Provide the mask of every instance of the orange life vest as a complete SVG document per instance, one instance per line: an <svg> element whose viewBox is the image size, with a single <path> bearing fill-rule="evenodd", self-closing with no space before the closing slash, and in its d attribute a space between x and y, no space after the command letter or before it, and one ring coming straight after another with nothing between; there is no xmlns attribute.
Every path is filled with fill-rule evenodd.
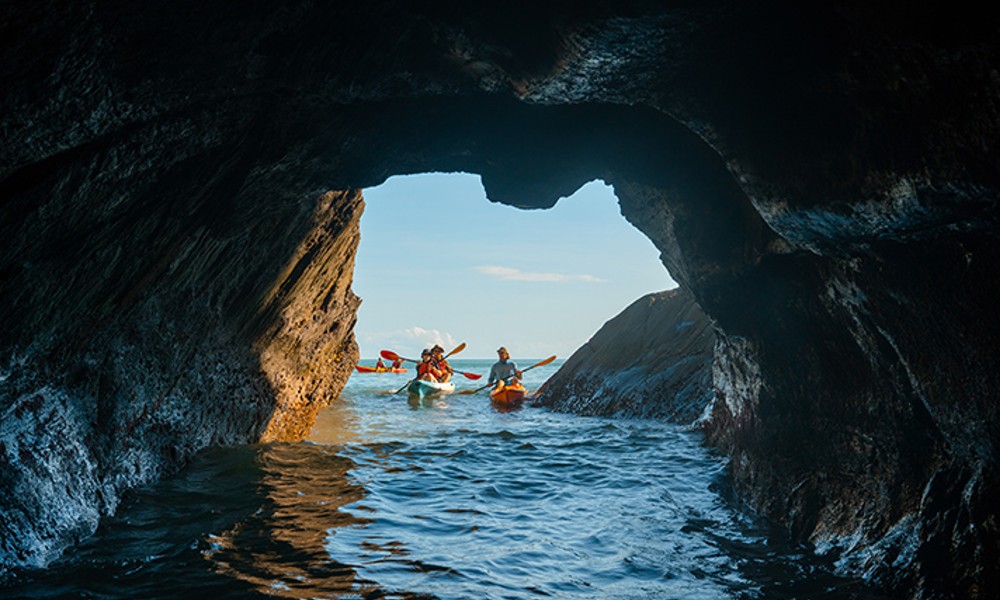
<svg viewBox="0 0 1000 600"><path fill-rule="evenodd" d="M436 382L441 377L442 373L440 370L435 367L432 361L422 362L418 364L417 369L418 378L429 374Z"/></svg>
<svg viewBox="0 0 1000 600"><path fill-rule="evenodd" d="M447 374L451 375L454 371L450 366L446 359L442 358L439 360L432 358L432 362L438 370L442 375Z"/></svg>

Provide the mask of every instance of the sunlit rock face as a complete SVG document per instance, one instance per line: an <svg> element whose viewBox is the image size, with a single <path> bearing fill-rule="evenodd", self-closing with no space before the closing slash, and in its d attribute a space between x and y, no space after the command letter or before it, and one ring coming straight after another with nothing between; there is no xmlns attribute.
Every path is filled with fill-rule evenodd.
<svg viewBox="0 0 1000 600"><path fill-rule="evenodd" d="M349 290L362 203L359 193L327 193L318 201L292 205L302 212L300 226L259 220L240 234L220 236L205 228L157 227L138 214L119 235L81 241L80 253L91 258L74 267L63 265L50 290L52 299L34 297L37 309L49 311L31 344L11 355L3 384L4 416L0 425L0 541L3 559L9 564L41 565L59 553L66 544L94 530L100 517L114 510L123 491L175 470L206 446L304 437L318 409L335 397L357 360L357 348L351 334L359 301ZM122 245L159 243L170 245L157 264L128 264ZM287 246L289 239L302 239L296 248ZM96 193L81 185L79 194Z"/></svg>
<svg viewBox="0 0 1000 600"><path fill-rule="evenodd" d="M712 397L705 426L710 440L730 455L735 486L749 504L819 549L840 549L843 569L868 574L903 595L987 597L998 583L998 410L997 211L1000 76L997 22L987 15L972 20L949 6L906 6L889 14L854 3L704 3L667 6L642 2L574 3L243 3L235 13L207 3L154 1L128 4L27 2L5 8L0 106L0 415L0 565L44 564L61 546L88 532L128 487L170 471L205 444L301 437L318 405L335 395L356 355L351 332L357 300L348 292L360 199L350 191L401 173L462 170L481 174L490 199L524 207L546 207L594 177L613 184L625 217L653 241L670 271L716 325Z"/></svg>
<svg viewBox="0 0 1000 600"><path fill-rule="evenodd" d="M678 289L645 295L607 323L585 344L570 357L539 391L536 402L555 409L589 415L664 418L683 424L691 424L701 415L712 399L712 376L714 337L713 325L688 293Z"/></svg>

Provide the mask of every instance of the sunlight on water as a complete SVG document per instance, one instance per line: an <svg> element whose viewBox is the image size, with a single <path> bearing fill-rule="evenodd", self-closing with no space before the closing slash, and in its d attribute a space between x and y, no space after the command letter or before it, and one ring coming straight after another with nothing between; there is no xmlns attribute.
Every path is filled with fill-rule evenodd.
<svg viewBox="0 0 1000 600"><path fill-rule="evenodd" d="M340 445L359 442L358 431L358 419L353 409L348 404L337 403L326 408L319 413L308 440L319 444L334 445Z"/></svg>

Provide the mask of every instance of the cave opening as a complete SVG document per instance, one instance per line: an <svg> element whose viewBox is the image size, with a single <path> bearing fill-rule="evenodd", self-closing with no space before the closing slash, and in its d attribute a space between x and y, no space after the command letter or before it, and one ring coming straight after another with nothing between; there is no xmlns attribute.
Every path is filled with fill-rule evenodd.
<svg viewBox="0 0 1000 600"><path fill-rule="evenodd" d="M388 348L411 357L435 342L450 348L463 341L468 344L464 358L490 358L498 345L505 345L522 357L570 356L605 322L645 293L677 287L650 240L622 217L612 188L595 179L547 210L525 210L489 201L478 176L466 173L425 173L391 178L382 185L364 190L365 205L353 287L362 300L355 332L362 362L375 360L380 350Z"/></svg>

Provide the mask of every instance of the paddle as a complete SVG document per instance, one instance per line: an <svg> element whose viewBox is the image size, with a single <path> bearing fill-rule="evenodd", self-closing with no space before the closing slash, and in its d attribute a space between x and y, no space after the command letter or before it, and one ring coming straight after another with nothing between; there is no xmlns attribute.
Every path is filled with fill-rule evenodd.
<svg viewBox="0 0 1000 600"><path fill-rule="evenodd" d="M417 363L421 362L410 358L402 357L394 352L387 350L382 350L380 353L382 357L392 361L401 360ZM455 371L472 380L477 380L481 378L482 374L473 373L469 372ZM464 349L465 344L464 343L444 357L445 358Z"/></svg>
<svg viewBox="0 0 1000 600"><path fill-rule="evenodd" d="M538 367L546 365L554 361L557 357L553 355L531 366L521 370L522 375L525 372ZM457 393L460 395L467 395L474 394L487 388L492 386L494 384L491 383L473 390L464 390ZM506 379L504 383L510 383Z"/></svg>
<svg viewBox="0 0 1000 600"><path fill-rule="evenodd" d="M421 362L412 359L404 358L393 352L384 349L380 354L385 358L392 360L396 360L402 358L416 363ZM465 349L467 343L463 342L444 357L446 358ZM420 376L417 375L392 394L397 394L405 389ZM475 379L481 377L477 375Z"/></svg>
<svg viewBox="0 0 1000 600"><path fill-rule="evenodd" d="M384 358L395 361L399 359L416 363L422 362L411 358L402 357L394 352L387 350L381 350L380 355ZM466 343L463 342L443 357L447 358L454 354L458 353L465 349Z"/></svg>

